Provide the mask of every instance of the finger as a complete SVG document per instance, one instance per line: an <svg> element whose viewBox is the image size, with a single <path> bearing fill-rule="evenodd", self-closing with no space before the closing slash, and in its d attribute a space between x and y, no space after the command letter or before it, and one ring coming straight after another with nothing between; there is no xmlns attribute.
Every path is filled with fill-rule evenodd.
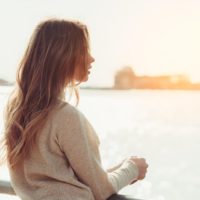
<svg viewBox="0 0 200 200"><path fill-rule="evenodd" d="M143 180L145 177L145 175L138 177L139 180Z"/></svg>
<svg viewBox="0 0 200 200"><path fill-rule="evenodd" d="M135 180L130 183L133 184L139 180Z"/></svg>
<svg viewBox="0 0 200 200"><path fill-rule="evenodd" d="M138 156L131 156L131 158L138 158Z"/></svg>

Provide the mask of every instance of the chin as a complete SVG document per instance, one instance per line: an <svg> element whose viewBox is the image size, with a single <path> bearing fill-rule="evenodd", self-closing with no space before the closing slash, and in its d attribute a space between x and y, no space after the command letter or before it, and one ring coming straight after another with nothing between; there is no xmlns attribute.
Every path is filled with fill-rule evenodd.
<svg viewBox="0 0 200 200"><path fill-rule="evenodd" d="M78 78L80 79L76 79L76 81L81 82L87 82L89 78L89 76L87 75L82 79Z"/></svg>
<svg viewBox="0 0 200 200"><path fill-rule="evenodd" d="M87 82L88 81L88 77L87 77L81 82Z"/></svg>
<svg viewBox="0 0 200 200"><path fill-rule="evenodd" d="M82 81L83 82L84 82L88 81L89 77L87 74Z"/></svg>

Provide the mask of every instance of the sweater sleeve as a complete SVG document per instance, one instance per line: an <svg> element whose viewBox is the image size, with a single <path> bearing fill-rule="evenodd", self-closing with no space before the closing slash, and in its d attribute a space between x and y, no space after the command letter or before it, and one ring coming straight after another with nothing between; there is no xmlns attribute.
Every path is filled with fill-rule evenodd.
<svg viewBox="0 0 200 200"><path fill-rule="evenodd" d="M114 170L110 173L108 173L109 179L111 182L116 192L118 191L129 184L134 180L137 180L138 174L138 169L134 162L129 159L126 159L118 168Z"/></svg>
<svg viewBox="0 0 200 200"><path fill-rule="evenodd" d="M67 112L65 117L65 121L59 129L58 140L61 149L65 154L72 168L80 181L88 186L91 190L96 200L104 200L113 194L117 192L123 187L128 184L137 176L136 170L134 164L128 161L115 171L108 173L102 168L100 160L99 150L94 138L91 132L93 130L88 128L87 121L84 117L79 111L74 108Z"/></svg>
<svg viewBox="0 0 200 200"><path fill-rule="evenodd" d="M122 160L121 162L114 166L107 169L106 171L109 173L119 168L120 166L121 168L121 166L124 162L126 159Z"/></svg>

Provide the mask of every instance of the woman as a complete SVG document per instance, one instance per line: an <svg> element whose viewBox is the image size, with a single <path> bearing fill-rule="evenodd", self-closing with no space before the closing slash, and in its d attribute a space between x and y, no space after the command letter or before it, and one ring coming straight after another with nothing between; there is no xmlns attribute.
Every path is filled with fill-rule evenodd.
<svg viewBox="0 0 200 200"><path fill-rule="evenodd" d="M42 22L38 25L31 39L27 49L18 69L17 78L17 85L8 102L6 111L5 122L5 145L7 152L7 158L12 185L17 195L23 200L37 200L41 199L46 200L66 200L70 199L75 200L104 200L116 193L125 186L145 177L146 171L148 166L143 158L131 157L126 159L117 166L106 171L102 168L99 152L99 140L92 126L83 114L75 107L65 101L65 88L71 88L71 93L74 89L77 99L77 104L79 97L75 86L88 80L89 70L94 59L90 54L89 43L89 36L86 26L79 22L54 19Z"/></svg>

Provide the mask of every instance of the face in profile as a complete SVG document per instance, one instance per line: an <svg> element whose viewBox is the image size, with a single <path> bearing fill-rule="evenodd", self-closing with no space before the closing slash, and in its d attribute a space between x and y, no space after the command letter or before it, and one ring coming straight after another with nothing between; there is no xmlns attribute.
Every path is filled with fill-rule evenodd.
<svg viewBox="0 0 200 200"><path fill-rule="evenodd" d="M91 55L90 52L88 55L87 62L87 68L88 66L87 70L88 69L83 79L81 81L81 74L80 76L81 72L81 66L79 67L77 67L77 69L75 73L75 80L77 81L86 82L88 80L89 76L90 72L91 74L90 70L92 67L91 63L92 64L95 60Z"/></svg>

